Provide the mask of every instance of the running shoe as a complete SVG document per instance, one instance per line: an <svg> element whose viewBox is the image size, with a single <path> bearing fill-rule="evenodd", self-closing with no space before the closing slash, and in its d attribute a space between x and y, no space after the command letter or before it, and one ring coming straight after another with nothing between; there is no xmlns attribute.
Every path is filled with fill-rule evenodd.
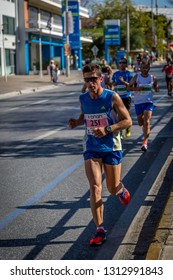
<svg viewBox="0 0 173 280"><path fill-rule="evenodd" d="M101 245L106 239L106 231L102 229L97 229L96 233L94 237L90 239L90 245Z"/></svg>
<svg viewBox="0 0 173 280"><path fill-rule="evenodd" d="M122 204L127 205L129 204L130 200L130 194L128 190L124 187L123 186L123 190L119 195L118 193L119 199L120 200Z"/></svg>
<svg viewBox="0 0 173 280"><path fill-rule="evenodd" d="M126 137L130 137L131 136L131 132L129 127L128 129L126 129L125 137L126 135Z"/></svg>
<svg viewBox="0 0 173 280"><path fill-rule="evenodd" d="M142 151L146 152L148 147L147 148L147 144L142 144L141 149Z"/></svg>

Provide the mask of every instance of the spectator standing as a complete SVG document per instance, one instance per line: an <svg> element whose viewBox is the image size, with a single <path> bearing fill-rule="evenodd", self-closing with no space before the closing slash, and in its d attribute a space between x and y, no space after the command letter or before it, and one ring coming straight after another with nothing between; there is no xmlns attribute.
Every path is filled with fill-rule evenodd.
<svg viewBox="0 0 173 280"><path fill-rule="evenodd" d="M58 79L58 73L59 69L57 63L54 68L53 77L53 82L56 83L57 83Z"/></svg>
<svg viewBox="0 0 173 280"><path fill-rule="evenodd" d="M49 66L48 65L48 70L50 74L50 78L53 83L55 80L55 76L56 66L54 60L51 60Z"/></svg>

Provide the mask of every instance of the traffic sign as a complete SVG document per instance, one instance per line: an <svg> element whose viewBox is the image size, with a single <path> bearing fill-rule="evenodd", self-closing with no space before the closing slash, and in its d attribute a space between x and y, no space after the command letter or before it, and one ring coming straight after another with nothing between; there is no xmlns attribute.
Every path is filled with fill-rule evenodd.
<svg viewBox="0 0 173 280"><path fill-rule="evenodd" d="M91 50L92 50L94 56L96 56L99 50L96 45L94 45Z"/></svg>

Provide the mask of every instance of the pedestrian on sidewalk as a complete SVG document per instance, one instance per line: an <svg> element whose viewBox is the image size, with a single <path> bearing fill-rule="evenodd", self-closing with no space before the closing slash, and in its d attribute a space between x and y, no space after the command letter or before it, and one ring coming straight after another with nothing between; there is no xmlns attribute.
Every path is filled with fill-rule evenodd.
<svg viewBox="0 0 173 280"><path fill-rule="evenodd" d="M119 70L113 73L111 80L114 87L114 89L120 96L125 106L129 112L130 114L131 102L131 93L128 89L127 91L127 87L133 76L132 72L126 69L127 67L127 59L123 57L122 57L119 62ZM125 136L128 137L130 137L131 133L130 128L129 126L128 128L126 128ZM123 133L122 135L122 139L124 137Z"/></svg>
<svg viewBox="0 0 173 280"><path fill-rule="evenodd" d="M78 119L71 118L68 122L70 129L85 124L86 130L86 134L84 148L85 171L90 185L90 205L94 222L96 226L96 235L90 239L90 245L101 245L106 238L106 231L104 227L103 216L104 208L102 198L102 167L104 169L108 191L113 195L117 195L122 203L126 205L130 202L130 194L121 181L122 148L120 136L120 130L124 129L132 125L132 120L127 110L118 94L113 91L107 89L103 89L101 86L102 76L101 67L96 64L92 65L85 65L83 68L83 74L84 80L87 85L88 90L79 97L81 112Z"/></svg>
<svg viewBox="0 0 173 280"><path fill-rule="evenodd" d="M49 66L48 67L48 71L50 74L50 78L53 83L55 82L56 76L56 68L55 61L53 60L51 60Z"/></svg>
<svg viewBox="0 0 173 280"><path fill-rule="evenodd" d="M153 108L154 110L153 97L153 93L154 89L157 93L159 90L158 85L156 77L149 73L150 67L150 61L147 59L143 59L141 65L141 72L136 73L136 74L132 79L129 84L128 90L134 91L134 99L135 109L138 121L139 126L142 126L144 137L141 148L142 151L147 151L148 145L148 141L150 133L150 121L152 116Z"/></svg>
<svg viewBox="0 0 173 280"><path fill-rule="evenodd" d="M59 69L57 64L55 64L55 66L53 76L53 82L56 83L58 82L58 73Z"/></svg>

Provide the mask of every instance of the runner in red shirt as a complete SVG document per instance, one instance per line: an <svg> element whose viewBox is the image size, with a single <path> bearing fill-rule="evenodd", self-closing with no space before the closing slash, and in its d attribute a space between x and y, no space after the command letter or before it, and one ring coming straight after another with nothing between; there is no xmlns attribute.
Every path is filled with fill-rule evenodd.
<svg viewBox="0 0 173 280"><path fill-rule="evenodd" d="M173 65L171 59L169 59L168 58L167 63L162 69L162 72L165 72L165 78L167 86L168 94L170 96L172 95L173 85Z"/></svg>

